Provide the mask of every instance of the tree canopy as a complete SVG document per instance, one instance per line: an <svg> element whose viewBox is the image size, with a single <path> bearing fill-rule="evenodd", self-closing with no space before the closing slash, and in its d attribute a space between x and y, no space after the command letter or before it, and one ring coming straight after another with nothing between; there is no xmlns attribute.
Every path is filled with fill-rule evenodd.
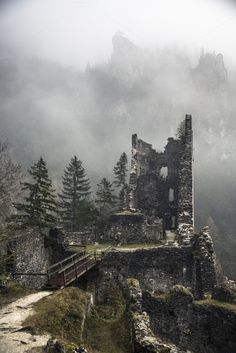
<svg viewBox="0 0 236 353"><path fill-rule="evenodd" d="M89 222L91 213L93 208L91 202L89 201L90 189L90 184L89 180L86 176L85 170L82 165L82 162L75 155L70 161L69 165L65 168L64 175L62 179L63 188L61 193L59 195L60 201L59 205L61 218L63 226L68 230L77 231L79 230L81 226Z"/></svg>
<svg viewBox="0 0 236 353"><path fill-rule="evenodd" d="M101 215L106 216L111 212L116 204L116 197L114 194L114 190L112 187L112 183L110 182L105 178L103 178L99 184L97 186L96 198L95 202Z"/></svg>
<svg viewBox="0 0 236 353"><path fill-rule="evenodd" d="M50 227L54 226L56 223L56 209L55 190L53 189L51 179L49 178L46 163L42 157L41 157L38 162L31 166L29 172L32 182L26 182L22 183L22 191L26 192L27 195L24 199L22 203L14 204L19 213L14 217L18 224L23 227L32 226L38 226L39 228Z"/></svg>

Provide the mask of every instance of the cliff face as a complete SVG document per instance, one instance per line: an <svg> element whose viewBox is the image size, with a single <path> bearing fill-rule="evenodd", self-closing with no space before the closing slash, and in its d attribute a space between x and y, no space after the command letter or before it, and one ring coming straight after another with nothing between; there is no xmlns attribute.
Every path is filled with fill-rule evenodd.
<svg viewBox="0 0 236 353"><path fill-rule="evenodd" d="M223 54L207 53L202 52L202 53L197 66L193 71L193 75L195 83L199 89L201 89L213 92L218 90L224 91L227 87L228 80L228 76L226 68L224 62Z"/></svg>

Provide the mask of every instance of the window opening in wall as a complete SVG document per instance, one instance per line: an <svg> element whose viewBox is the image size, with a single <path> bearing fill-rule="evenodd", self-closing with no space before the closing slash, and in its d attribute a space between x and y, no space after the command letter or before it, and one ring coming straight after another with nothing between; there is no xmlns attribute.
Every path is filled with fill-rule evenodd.
<svg viewBox="0 0 236 353"><path fill-rule="evenodd" d="M160 176L164 178L167 178L168 174L168 167L161 167L160 172Z"/></svg>
<svg viewBox="0 0 236 353"><path fill-rule="evenodd" d="M170 188L169 191L169 201L172 202L174 201L174 189Z"/></svg>
<svg viewBox="0 0 236 353"><path fill-rule="evenodd" d="M176 221L176 217L174 216L172 216L171 219L171 228L175 228L176 224L175 225Z"/></svg>

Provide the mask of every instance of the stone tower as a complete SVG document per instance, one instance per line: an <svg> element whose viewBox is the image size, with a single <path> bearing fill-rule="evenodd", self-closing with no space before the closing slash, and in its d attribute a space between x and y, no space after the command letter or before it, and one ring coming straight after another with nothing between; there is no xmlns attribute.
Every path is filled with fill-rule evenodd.
<svg viewBox="0 0 236 353"><path fill-rule="evenodd" d="M153 149L152 145L138 138L135 133L132 137L132 150L130 180L130 201L129 206L132 211L139 210L147 217L154 219L161 219L164 233L170 232L175 233L176 237L182 243L188 243L193 233L193 149L193 142L192 119L191 115L186 115L185 119L180 125L178 133L178 138L169 138L163 152L158 152Z"/></svg>

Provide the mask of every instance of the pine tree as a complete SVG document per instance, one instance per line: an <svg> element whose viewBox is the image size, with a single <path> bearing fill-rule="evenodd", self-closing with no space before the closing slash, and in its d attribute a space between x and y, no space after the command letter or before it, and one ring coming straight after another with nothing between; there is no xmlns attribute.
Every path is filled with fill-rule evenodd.
<svg viewBox="0 0 236 353"><path fill-rule="evenodd" d="M127 156L125 152L123 152L120 157L116 165L113 170L115 178L114 183L114 184L119 190L119 208L122 209L127 207L128 205L128 186L126 182L128 169L127 166L128 161Z"/></svg>
<svg viewBox="0 0 236 353"><path fill-rule="evenodd" d="M22 183L22 191L27 193L23 203L14 204L15 208L18 210L18 214L14 216L14 218L20 226L24 227L31 226L36 226L40 228L49 227L53 227L56 223L56 219L55 215L56 211L55 191L52 187L52 183L48 175L48 171L46 165L46 163L41 156L38 162L33 165L29 171L30 175L34 182L26 182Z"/></svg>
<svg viewBox="0 0 236 353"><path fill-rule="evenodd" d="M61 200L60 205L60 213L62 220L63 226L67 229L73 231L78 231L89 219L89 214L91 207L88 197L90 194L90 185L89 180L86 176L86 174L81 161L75 156L74 156L65 170L62 179L63 188L62 192L59 196Z"/></svg>
<svg viewBox="0 0 236 353"><path fill-rule="evenodd" d="M113 210L115 205L116 205L116 197L114 194L114 190L112 187L112 183L111 183L105 178L103 178L99 184L97 186L98 188L96 194L96 198L95 202L101 215L105 217L109 215L109 213Z"/></svg>
<svg viewBox="0 0 236 353"><path fill-rule="evenodd" d="M126 185L127 173L128 170L127 165L128 161L127 156L125 152L123 152L120 157L116 165L113 170L115 176L114 185L119 188L121 187L121 188L125 186Z"/></svg>

